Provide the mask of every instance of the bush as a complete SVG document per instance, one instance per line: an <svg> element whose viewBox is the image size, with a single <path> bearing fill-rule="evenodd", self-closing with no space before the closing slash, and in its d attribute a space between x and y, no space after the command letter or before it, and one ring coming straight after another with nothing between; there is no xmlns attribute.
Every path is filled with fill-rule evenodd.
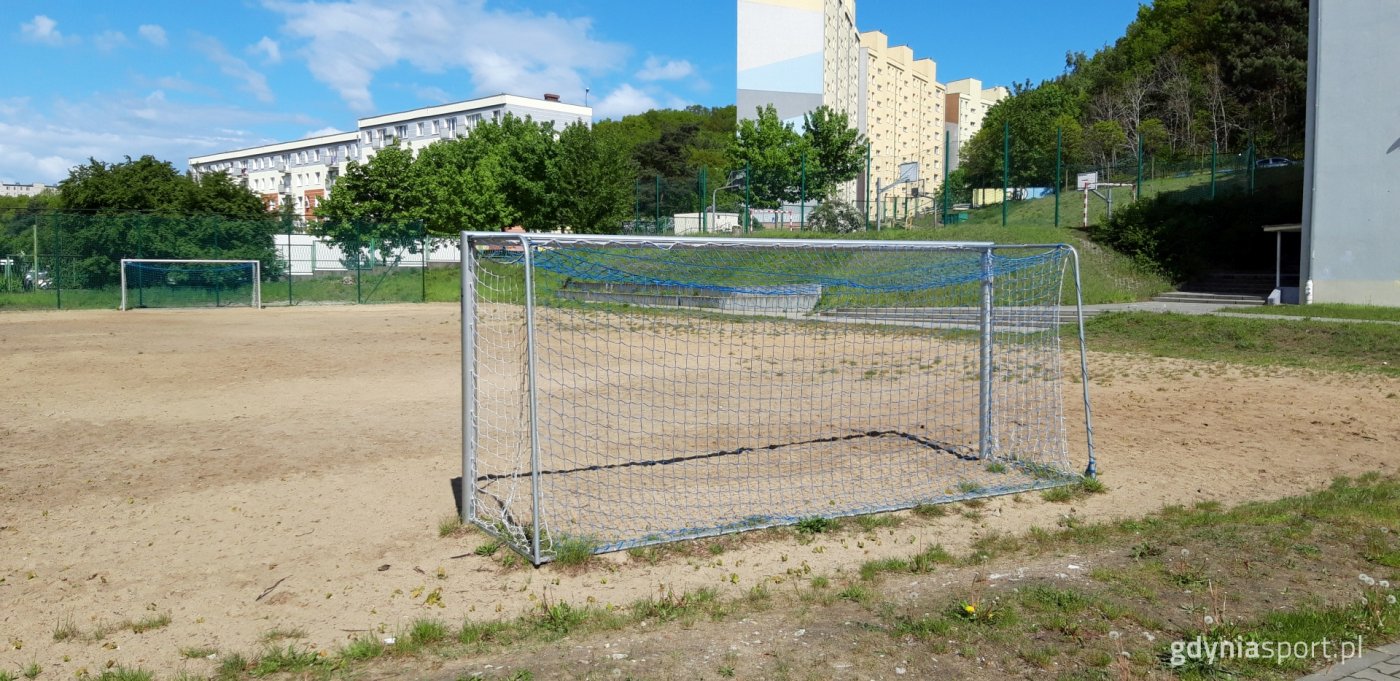
<svg viewBox="0 0 1400 681"><path fill-rule="evenodd" d="M815 231L834 233L850 233L862 230L865 226L863 216L850 204L837 200L828 200L813 211L808 220L808 225Z"/></svg>
<svg viewBox="0 0 1400 681"><path fill-rule="evenodd" d="M1300 189L1289 184L1247 194L1237 194L1194 202L1185 201L1169 193L1140 201L1117 211L1105 224L1091 228L1090 235L1096 241L1131 256L1139 264L1179 282L1188 280L1208 270L1217 268L1271 270L1274 266L1274 236L1261 231L1263 225L1299 222L1301 218L1302 198Z"/></svg>

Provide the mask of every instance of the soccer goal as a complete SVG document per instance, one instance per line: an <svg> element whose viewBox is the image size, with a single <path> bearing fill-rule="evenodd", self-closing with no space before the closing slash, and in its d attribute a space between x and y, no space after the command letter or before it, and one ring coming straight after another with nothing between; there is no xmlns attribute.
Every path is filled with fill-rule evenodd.
<svg viewBox="0 0 1400 681"><path fill-rule="evenodd" d="M119 309L167 307L206 307L245 306L261 308L261 263L256 260L171 259L121 259L120 264L121 302Z"/></svg>
<svg viewBox="0 0 1400 681"><path fill-rule="evenodd" d="M1069 452L1064 394L1078 391L1067 382L1061 324L1078 325L1077 374L1086 375L1077 255L1071 247L901 241L722 239L463 232L462 315L463 389L462 516L539 565L564 552L599 552L798 522L804 518L855 515L1068 484L1095 472L1087 383L1083 386L1085 449Z"/></svg>

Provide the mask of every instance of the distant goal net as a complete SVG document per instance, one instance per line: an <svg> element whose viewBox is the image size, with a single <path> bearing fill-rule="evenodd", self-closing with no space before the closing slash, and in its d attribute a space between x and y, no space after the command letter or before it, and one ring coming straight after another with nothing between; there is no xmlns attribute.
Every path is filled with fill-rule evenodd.
<svg viewBox="0 0 1400 681"><path fill-rule="evenodd" d="M846 516L1064 485L1095 471L1086 387L1083 393L1087 447L1072 455L1067 440L1065 397L1082 389L1067 380L1061 325L1079 325L1077 256L1069 246L1003 246L983 243L691 238L463 233L463 389L462 516L538 564L565 551L604 551L798 522L804 518ZM1085 370L1081 326L1079 347L1070 347L1074 375Z"/></svg>
<svg viewBox="0 0 1400 681"><path fill-rule="evenodd" d="M121 259L120 264L121 310L137 308L209 307L261 307L261 263L255 260L181 259Z"/></svg>

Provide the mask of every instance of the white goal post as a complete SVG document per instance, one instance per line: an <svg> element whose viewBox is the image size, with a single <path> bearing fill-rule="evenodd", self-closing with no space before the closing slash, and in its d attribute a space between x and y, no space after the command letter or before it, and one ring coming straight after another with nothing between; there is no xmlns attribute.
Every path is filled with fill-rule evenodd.
<svg viewBox="0 0 1400 681"><path fill-rule="evenodd" d="M1069 246L887 240L711 238L463 232L462 237L462 516L538 565L564 555L607 551L781 525L1067 485L1096 473L1088 393L1077 253ZM1065 398L1078 392L1073 373L1082 377L1085 448L1069 448ZM1077 326L1079 347L1061 347L1062 328Z"/></svg>
<svg viewBox="0 0 1400 681"><path fill-rule="evenodd" d="M162 259L122 258L120 262L120 274L121 300L119 309L123 311L129 309L129 284L128 269L134 267L167 274L167 280L177 273L189 276L204 272L237 271L246 269L250 274L249 289L249 306L256 309L262 309L261 290L261 262L257 260L227 259Z"/></svg>

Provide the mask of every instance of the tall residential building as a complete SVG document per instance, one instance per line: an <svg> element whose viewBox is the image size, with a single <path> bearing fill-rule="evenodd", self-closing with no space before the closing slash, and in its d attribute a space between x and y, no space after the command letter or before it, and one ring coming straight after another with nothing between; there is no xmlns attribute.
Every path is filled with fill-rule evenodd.
<svg viewBox="0 0 1400 681"><path fill-rule="evenodd" d="M902 185L884 195L883 201L871 205L870 215L903 216L920 209L917 198L920 194L932 194L943 178L944 87L936 81L936 64L930 58L916 59L913 50L907 46L889 46L887 35L878 31L861 33L861 79L864 84L859 128L870 143L870 187L860 186L861 196L874 202L879 187L897 180L901 164L917 162L920 170L919 183L911 185Z"/></svg>
<svg viewBox="0 0 1400 681"><path fill-rule="evenodd" d="M853 121L857 117L860 88L859 73L859 36L855 28L855 0L737 0L737 112L740 119L755 119L757 108L772 104L783 121L800 125L803 115L823 105L847 114Z"/></svg>
<svg viewBox="0 0 1400 681"><path fill-rule="evenodd" d="M980 80L968 78L947 83L946 106L946 126L951 157L949 165L950 172L959 168L961 146L969 141L981 127L987 112L994 104L1010 96L1010 92L1006 87L998 86L984 89Z"/></svg>
<svg viewBox="0 0 1400 681"><path fill-rule="evenodd" d="M591 124L592 108L561 102L554 94L539 100L503 94L489 97L358 119L355 131L193 157L189 158L189 169L196 176L211 172L226 172L260 195L269 210L277 210L289 201L296 213L304 218L311 218L317 206L329 196L335 182L350 161L366 162L375 152L396 140L415 152L438 140L465 136L483 121L498 121L507 114L550 124L558 130L575 121Z"/></svg>

